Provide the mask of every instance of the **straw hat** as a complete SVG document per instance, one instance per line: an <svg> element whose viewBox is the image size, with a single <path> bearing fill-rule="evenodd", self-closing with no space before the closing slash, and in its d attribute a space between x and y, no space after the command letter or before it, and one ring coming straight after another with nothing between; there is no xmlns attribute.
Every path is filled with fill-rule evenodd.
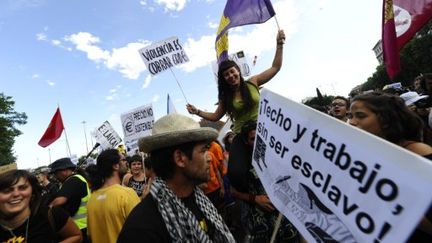
<svg viewBox="0 0 432 243"><path fill-rule="evenodd" d="M139 145L140 151L147 153L157 149L163 148L186 143L191 142L217 139L218 133L215 129L207 127L200 127L199 123L188 117L174 113L165 116L156 121L152 130L152 135L145 137L139 139Z"/></svg>

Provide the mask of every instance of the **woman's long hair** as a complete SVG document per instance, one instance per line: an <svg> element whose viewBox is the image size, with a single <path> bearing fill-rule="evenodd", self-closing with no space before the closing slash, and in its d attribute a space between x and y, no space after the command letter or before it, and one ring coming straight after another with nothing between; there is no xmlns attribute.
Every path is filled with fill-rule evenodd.
<svg viewBox="0 0 432 243"><path fill-rule="evenodd" d="M40 207L41 203L41 196L42 188L39 184L36 177L29 172L25 170L12 170L4 173L0 175L0 191L10 187L16 184L22 178L29 182L32 189L32 193L29 205L30 210L32 215L35 215L38 211ZM0 211L0 216L2 219L5 215Z"/></svg>
<svg viewBox="0 0 432 243"><path fill-rule="evenodd" d="M223 76L223 72L232 67L234 67L238 70L240 77L240 87L239 87L242 100L244 105L243 110L248 111L253 107L253 103L251 95L242 75L239 66L233 61L229 60L225 60L219 64L218 75L218 96L219 102L222 102L222 106L227 114L232 118L233 112L233 92L229 84L228 84Z"/></svg>
<svg viewBox="0 0 432 243"><path fill-rule="evenodd" d="M404 140L422 142L422 135L423 123L420 117L410 110L405 104L402 98L394 95L377 92L373 92L371 93L359 95L354 97L351 103L356 101L360 101L377 116L379 123L385 139L393 143L398 144Z"/></svg>

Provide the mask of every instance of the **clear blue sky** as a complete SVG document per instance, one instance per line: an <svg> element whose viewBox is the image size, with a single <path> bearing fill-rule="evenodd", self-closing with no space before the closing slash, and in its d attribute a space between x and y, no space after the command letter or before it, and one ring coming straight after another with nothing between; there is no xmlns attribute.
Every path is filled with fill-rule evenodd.
<svg viewBox="0 0 432 243"><path fill-rule="evenodd" d="M16 139L14 150L19 168L32 168L49 163L49 148L52 160L67 156L65 135L46 149L36 145L59 104L72 153L80 156L86 153L86 143L84 133L84 120L89 150L94 142L89 133L107 119L121 136L120 114L142 105L153 104L156 119L166 114L166 97L169 92L178 112L187 114L185 107L186 102L171 72L167 71L156 76L150 76L138 54L137 49L172 36L177 36L185 48L190 62L173 70L182 87L189 102L204 110L214 110L217 99L217 87L211 71L211 62L215 59L214 42L216 31L225 3L221 0L133 0L129 1L95 0L90 1L18 0L0 1L0 91L14 98L16 110L28 114L28 124L17 127L24 133ZM332 0L272 0L278 22L287 35L282 70L266 87L296 101L315 94L316 86L324 93L331 95L346 95L355 86L365 81L374 71L378 63L371 49L380 38L382 1L366 0L353 5L352 1ZM253 75L270 66L275 49L276 22L274 18L264 24L230 29L230 52L244 50L249 57L258 56L257 63L252 70Z"/></svg>

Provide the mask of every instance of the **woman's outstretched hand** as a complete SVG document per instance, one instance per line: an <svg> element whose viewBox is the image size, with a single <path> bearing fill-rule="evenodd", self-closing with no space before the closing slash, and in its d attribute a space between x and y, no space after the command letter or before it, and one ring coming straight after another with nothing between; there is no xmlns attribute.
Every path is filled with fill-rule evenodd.
<svg viewBox="0 0 432 243"><path fill-rule="evenodd" d="M198 114L199 110L194 106L190 104L187 104L186 107L189 113L192 114L196 114L194 115Z"/></svg>

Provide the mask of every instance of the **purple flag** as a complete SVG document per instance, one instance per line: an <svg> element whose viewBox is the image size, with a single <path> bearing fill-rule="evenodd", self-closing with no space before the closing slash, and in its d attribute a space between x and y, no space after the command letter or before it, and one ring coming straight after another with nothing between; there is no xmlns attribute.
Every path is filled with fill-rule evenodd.
<svg viewBox="0 0 432 243"><path fill-rule="evenodd" d="M227 0L223 15L222 15L220 23L218 30L215 44L217 57L219 63L222 61L227 59L228 55L228 34L227 30L230 28L250 24L263 23L276 14L270 1L271 0Z"/></svg>

